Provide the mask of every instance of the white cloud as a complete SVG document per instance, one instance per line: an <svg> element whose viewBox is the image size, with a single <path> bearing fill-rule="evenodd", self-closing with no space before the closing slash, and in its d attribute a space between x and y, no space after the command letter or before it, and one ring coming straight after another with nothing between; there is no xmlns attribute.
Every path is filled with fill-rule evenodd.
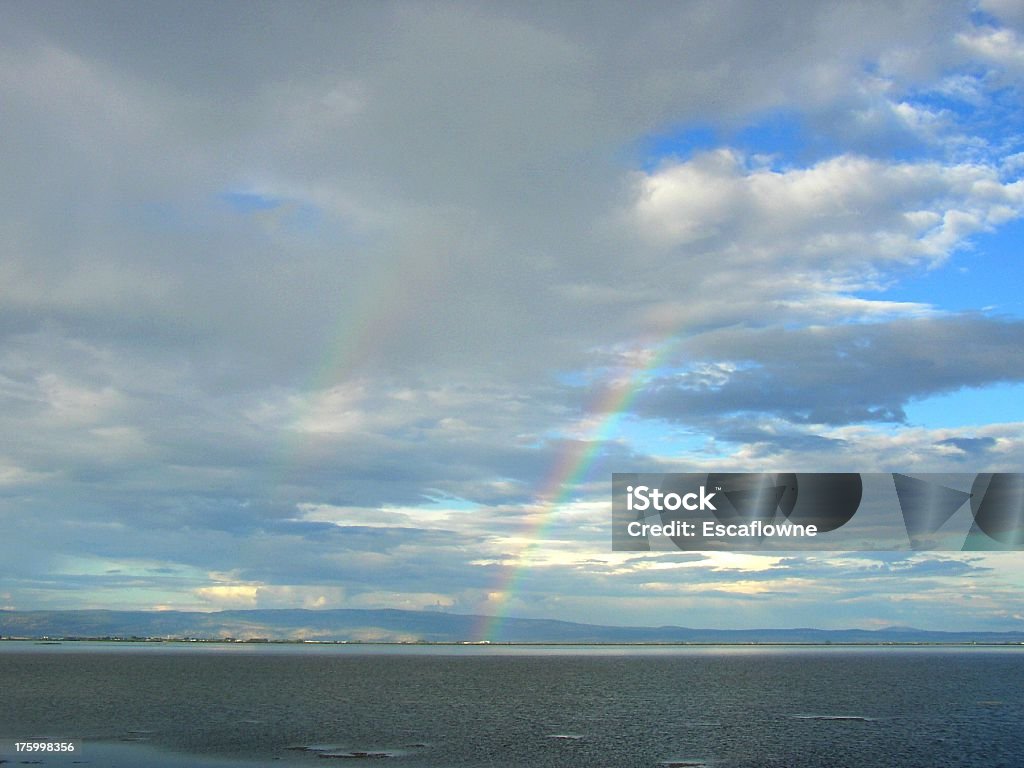
<svg viewBox="0 0 1024 768"><path fill-rule="evenodd" d="M697 256L711 252L722 267L754 265L792 269L813 269L841 276L853 270L863 274L894 263L938 262L964 243L970 235L990 229L1020 215L1024 201L1024 182L1003 182L995 168L976 165L945 166L936 162L892 163L843 154L808 167L779 170L749 166L741 154L724 149L702 154L688 161L667 165L639 178L634 213L642 234L663 246L680 248L682 254Z"/></svg>
<svg viewBox="0 0 1024 768"><path fill-rule="evenodd" d="M1012 77L1018 77L1024 74L1024 43L1013 29L988 27L961 33L956 39L968 52L997 67Z"/></svg>

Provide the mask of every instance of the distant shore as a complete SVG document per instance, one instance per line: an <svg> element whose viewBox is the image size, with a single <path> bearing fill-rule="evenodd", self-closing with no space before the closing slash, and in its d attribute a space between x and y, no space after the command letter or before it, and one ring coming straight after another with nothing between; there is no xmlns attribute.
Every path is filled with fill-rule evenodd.
<svg viewBox="0 0 1024 768"><path fill-rule="evenodd" d="M110 636L88 637L44 637L0 636L0 642L32 643L38 645L58 645L68 643L158 644L248 645L343 646L430 647L596 647L653 648L748 647L804 647L808 648L877 647L1024 647L1024 641L880 641L874 642L842 641L808 642L761 641L679 642L581 642L547 641L514 642L496 641L370 641L346 640L197 638L185 637L114 637Z"/></svg>

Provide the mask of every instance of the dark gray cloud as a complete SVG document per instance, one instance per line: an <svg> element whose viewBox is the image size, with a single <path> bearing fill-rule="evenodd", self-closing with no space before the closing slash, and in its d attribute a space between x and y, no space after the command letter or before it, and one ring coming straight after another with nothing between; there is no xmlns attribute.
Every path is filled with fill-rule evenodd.
<svg viewBox="0 0 1024 768"><path fill-rule="evenodd" d="M954 437L939 441L941 445L946 445L951 446L962 452L965 459L981 456L997 447L998 443L996 439L991 437L971 438L973 437Z"/></svg>
<svg viewBox="0 0 1024 768"><path fill-rule="evenodd" d="M741 413L768 413L796 423L835 424L905 421L904 406L911 400L960 389L1024 378L1024 361L1017 352L1024 346L1024 322L971 314L904 319L885 322L796 329L763 328L727 329L707 333L683 343L680 358L692 360L696 371L653 380L642 393L637 408L649 416L683 422L715 419ZM700 364L715 364L717 376L708 377Z"/></svg>

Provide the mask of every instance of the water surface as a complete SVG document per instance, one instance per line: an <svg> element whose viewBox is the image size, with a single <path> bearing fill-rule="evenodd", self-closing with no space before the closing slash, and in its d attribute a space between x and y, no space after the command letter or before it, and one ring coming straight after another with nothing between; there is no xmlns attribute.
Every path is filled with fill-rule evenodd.
<svg viewBox="0 0 1024 768"><path fill-rule="evenodd" d="M0 642L0 756L17 765L27 757L10 753L12 741L36 737L83 739L77 764L120 766L244 765L307 766L338 760L344 765L391 765L412 768L478 766L655 766L662 765L835 767L840 766L1020 766L1024 748L1024 648L857 647L399 646L67 643L53 646ZM72 765L69 756L31 756L43 765Z"/></svg>

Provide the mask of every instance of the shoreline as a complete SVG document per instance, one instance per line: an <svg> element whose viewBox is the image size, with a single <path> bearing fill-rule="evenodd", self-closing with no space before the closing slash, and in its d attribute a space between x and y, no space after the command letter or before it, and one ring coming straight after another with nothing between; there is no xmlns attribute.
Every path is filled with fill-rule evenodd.
<svg viewBox="0 0 1024 768"><path fill-rule="evenodd" d="M833 648L937 647L1024 647L1024 641L891 641L869 642L845 641L811 642L784 641L706 642L628 642L500 641L420 641L415 642L326 640L245 640L188 638L100 637L0 637L0 643L29 643L40 646L86 643L99 644L209 646L251 647L270 646L322 646L411 648L422 647L494 648L567 647L655 648L758 647Z"/></svg>

